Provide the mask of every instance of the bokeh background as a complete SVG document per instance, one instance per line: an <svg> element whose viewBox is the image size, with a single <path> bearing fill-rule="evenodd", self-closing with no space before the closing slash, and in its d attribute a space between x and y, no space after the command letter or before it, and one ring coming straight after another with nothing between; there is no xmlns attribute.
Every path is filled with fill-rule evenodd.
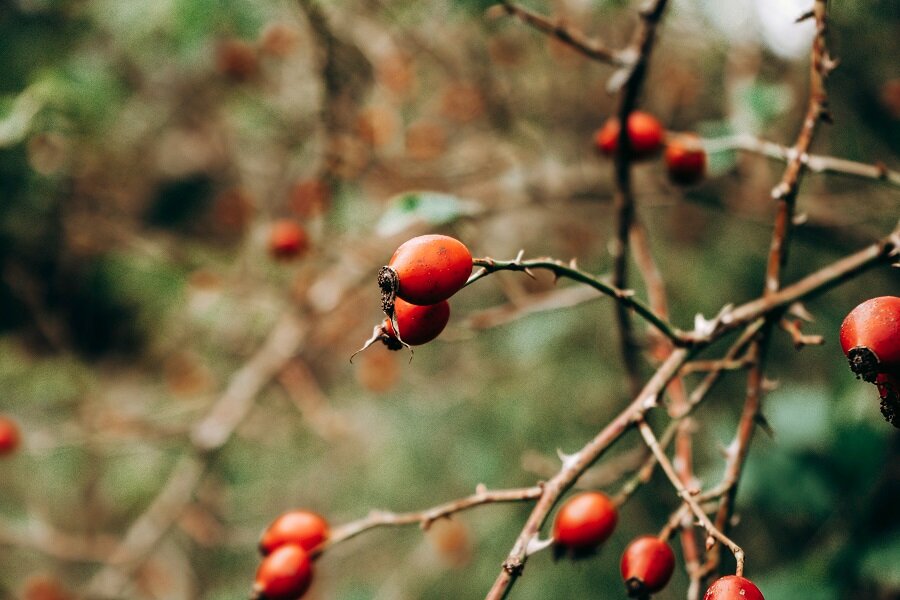
<svg viewBox="0 0 900 600"><path fill-rule="evenodd" d="M603 274L610 268L612 166L592 153L591 134L615 108L604 89L611 71L508 18L486 19L487 1L309 0L13 0L0 3L0 411L22 427L23 448L0 462L0 598L38 600L101 598L222 600L247 597L257 563L256 536L281 510L309 506L339 525L377 508L416 510L471 493L477 486L526 486L556 471L556 450L575 451L628 402L610 301L545 277L497 274L454 296L451 324L441 338L409 355L376 347L348 362L380 317L374 274L403 239L432 230L455 235L480 256L553 255ZM876 391L851 377L835 339L842 316L867 297L900 293L896 270L870 272L807 305L826 344L796 352L785 334L774 338L768 374L773 383L764 411L775 435L758 431L740 489L735 537L748 553L748 573L772 600L889 599L900 594L900 437L878 414ZM674 0L666 16L641 104L674 130L695 130L708 137L747 132L789 144L799 129L807 88L811 23L792 24L810 2ZM709 180L686 191L668 184L660 160L635 167L636 198L670 291L674 322L682 325L760 293L773 209L768 194L783 166L755 156L725 152L711 156ZM415 528L377 530L333 549L320 559L309 598L355 600L478 598L489 588L531 505L505 505L475 509L424 533ZM833 2L829 43L841 62L828 84L835 124L823 127L815 151L900 167L900 4L893 0ZM798 229L785 278L791 280L887 233L900 215L897 189L869 181L811 174L804 182L798 208L809 220ZM554 563L548 551L534 556L513 595L519 600L622 597L617 558L631 536L659 530L677 498L658 476L623 508L618 531L595 558ZM730 374L697 414L697 471L703 483L717 482L742 403L743 374ZM631 38L638 2L557 0L528 3L621 47ZM197 427L222 398L261 370L271 370L220 449L197 451ZM266 250L271 224L286 217L303 225L310 247L294 261L274 260ZM125 535L151 543L113 570L105 563ZM128 528L151 506L166 518L140 531ZM659 600L683 598L687 580L680 571ZM603 461L586 482L617 490ZM631 434L610 456L627 456L640 442Z"/></svg>

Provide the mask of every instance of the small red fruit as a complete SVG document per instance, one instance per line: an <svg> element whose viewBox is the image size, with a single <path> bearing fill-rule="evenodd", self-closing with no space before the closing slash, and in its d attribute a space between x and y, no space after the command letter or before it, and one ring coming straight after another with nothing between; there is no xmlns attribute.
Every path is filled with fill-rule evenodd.
<svg viewBox="0 0 900 600"><path fill-rule="evenodd" d="M394 295L412 304L421 305L433 305L449 298L463 287L470 276L473 264L471 254L464 244L454 238L442 235L422 235L409 240L398 247L388 264L379 274L379 284L384 294L392 300ZM383 302L385 310L390 315L390 304Z"/></svg>
<svg viewBox="0 0 900 600"><path fill-rule="evenodd" d="M254 600L298 600L310 586L312 579L312 564L307 552L298 545L288 544L279 547L263 559L257 571L253 588Z"/></svg>
<svg viewBox="0 0 900 600"><path fill-rule="evenodd" d="M682 185L692 185L702 180L705 174L707 158L698 136L691 134L685 134L668 143L665 152L665 160L669 177L672 182Z"/></svg>
<svg viewBox="0 0 900 600"><path fill-rule="evenodd" d="M629 114L628 121L628 136L631 148L631 157L635 159L644 159L655 155L661 148L664 136L663 128L660 122L653 116L648 113L640 111L634 111ZM620 127L618 119L610 117L600 129L596 131L594 141L596 150L604 155L611 156L615 154L617 150Z"/></svg>
<svg viewBox="0 0 900 600"><path fill-rule="evenodd" d="M854 373L868 382L875 382L878 373L900 372L900 297L884 296L870 299L862 303L852 310L843 321L840 331L840 343Z"/></svg>
<svg viewBox="0 0 900 600"><path fill-rule="evenodd" d="M449 320L450 310L449 303L445 300L433 305L423 306L415 305L398 298L395 303L395 317L402 341L410 345L422 345L436 338L443 330ZM385 319L383 327L385 335L396 342L397 337L390 319Z"/></svg>
<svg viewBox="0 0 900 600"><path fill-rule="evenodd" d="M271 228L269 240L269 250L273 257L280 259L289 259L297 256L307 249L309 242L308 237L304 229L296 222L288 219L285 219L274 222Z"/></svg>
<svg viewBox="0 0 900 600"><path fill-rule="evenodd" d="M632 541L623 553L621 561L621 573L626 585L629 597L638 598L643 598L664 588L673 574L675 563L674 553L669 545L663 540L655 536L642 536Z"/></svg>
<svg viewBox="0 0 900 600"><path fill-rule="evenodd" d="M600 492L585 492L572 497L563 504L556 516L553 528L553 534L554 540L558 545L578 550L595 547L605 541L612 534L617 522L617 509L611 500L604 494Z"/></svg>
<svg viewBox="0 0 900 600"><path fill-rule="evenodd" d="M751 581L742 577L741 576L725 576L715 581L707 591L703 600L764 600L762 593Z"/></svg>
<svg viewBox="0 0 900 600"><path fill-rule="evenodd" d="M0 416L0 456L12 454L17 449L20 443L20 436L19 429L16 423L7 417Z"/></svg>
<svg viewBox="0 0 900 600"><path fill-rule="evenodd" d="M286 544L296 544L308 552L326 540L329 533L329 528L325 519L316 513L305 510L294 510L281 515L273 521L263 533L259 542L259 549L264 556L269 554L277 548Z"/></svg>

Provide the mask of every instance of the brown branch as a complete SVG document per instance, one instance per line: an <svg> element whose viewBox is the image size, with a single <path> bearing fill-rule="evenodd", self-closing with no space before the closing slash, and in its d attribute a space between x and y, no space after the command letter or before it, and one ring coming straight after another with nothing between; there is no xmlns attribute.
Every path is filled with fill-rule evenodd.
<svg viewBox="0 0 900 600"><path fill-rule="evenodd" d="M637 223L636 212L631 183L631 152L628 125L629 116L636 106L645 78L650 55L655 41L656 27L667 4L667 0L654 0L641 14L641 23L637 30L631 47L635 55L634 63L622 71L624 77L620 95L618 112L619 132L614 160L614 177L616 188L614 203L616 215L616 233L613 248L613 269L612 284L618 288L627 288L627 283L630 237L642 236L642 229ZM638 369L638 346L634 339L628 312L625 307L617 304L615 315L619 332L621 353L632 394L633 396L640 387L640 377ZM650 255L646 251L645 258Z"/></svg>
<svg viewBox="0 0 900 600"><path fill-rule="evenodd" d="M879 242L836 262L773 294L724 311L708 333L696 337L696 344L690 348L678 348L666 359L632 402L578 452L567 457L558 473L545 483L542 494L528 518L485 600L499 600L507 594L524 569L527 547L537 535L552 509L563 493L571 487L578 478L583 473L644 414L656 406L657 399L684 365L697 352L729 332L744 325L750 325L742 341L747 344L763 324L762 317L804 298L820 293L868 269L892 259L900 245L900 227ZM689 398L692 403L698 396L696 388ZM719 372L713 372L708 378L713 379ZM695 405L689 404L688 411Z"/></svg>
<svg viewBox="0 0 900 600"><path fill-rule="evenodd" d="M15 527L4 521L0 521L0 546L13 546L36 551L53 558L60 560L74 562L99 562L104 560L115 546L115 540L108 536L96 537L78 536L52 528L46 523L30 521L25 528Z"/></svg>
<svg viewBox="0 0 900 600"><path fill-rule="evenodd" d="M620 67L625 67L630 64L623 53L612 50L607 47L599 40L587 37L584 33L557 20L546 17L517 4L506 0L501 0L501 4L496 6L506 13L519 19L524 23L541 32L554 37L590 59Z"/></svg>
<svg viewBox="0 0 900 600"><path fill-rule="evenodd" d="M393 526L418 525L424 530L428 529L432 523L442 518L447 518L456 513L479 506L496 503L529 501L539 498L542 492L542 486L538 485L532 487L490 491L479 485L475 494L419 511L402 513L374 510L367 516L334 529L329 539L311 552L312 556L318 556L334 546L375 528Z"/></svg>
<svg viewBox="0 0 900 600"><path fill-rule="evenodd" d="M709 153L736 150L757 154L773 159L788 162L797 159L811 172L823 174L832 174L843 175L882 182L895 187L900 187L900 172L890 169L882 161L871 164L854 161L831 156L804 153L797 156L794 148L788 147L747 134L738 134L733 136L701 140L703 147Z"/></svg>
<svg viewBox="0 0 900 600"><path fill-rule="evenodd" d="M228 441L236 428L250 411L259 392L297 351L306 335L306 327L289 311L280 318L267 339L256 353L232 377L222 395L203 418L192 429L190 438L192 443L191 452L182 456L171 471L165 484L141 515L131 524L120 542L105 560L107 564L93 576L87 586L89 597L116 597L127 582L127 578L155 548L188 506L216 451Z"/></svg>
<svg viewBox="0 0 900 600"><path fill-rule="evenodd" d="M810 75L810 96L804 120L792 151L792 155L779 184L772 191L771 196L778 203L766 270L763 300L776 296L781 286L781 271L786 262L793 224L796 200L805 167L802 157L808 152L821 120L829 120L825 82L828 75L835 65L828 52L825 39L827 24L827 0L816 0L813 10L817 32L812 45ZM758 362L748 373L747 394L735 438L730 448L723 481L727 491L721 498L715 521L716 527L727 533L733 510L734 500L753 434L760 418L763 389L765 357L771 328L776 320L770 314L750 350ZM710 549L704 571L710 573L718 567L720 556L719 546Z"/></svg>
<svg viewBox="0 0 900 600"><path fill-rule="evenodd" d="M715 525L711 521L703 509L698 503L692 492L685 487L665 453L660 446L656 437L649 425L642 418L637 422L640 432L645 442L656 457L660 466L669 479L679 496L690 509L701 525L711 537L725 545L731 550L737 563L736 576L742 576L744 563L744 553L742 549Z"/></svg>
<svg viewBox="0 0 900 600"><path fill-rule="evenodd" d="M801 327L801 321L797 319L782 318L779 322L779 326L790 335L796 349L801 349L809 345L820 345L824 344L824 337L820 335L808 334L803 333Z"/></svg>

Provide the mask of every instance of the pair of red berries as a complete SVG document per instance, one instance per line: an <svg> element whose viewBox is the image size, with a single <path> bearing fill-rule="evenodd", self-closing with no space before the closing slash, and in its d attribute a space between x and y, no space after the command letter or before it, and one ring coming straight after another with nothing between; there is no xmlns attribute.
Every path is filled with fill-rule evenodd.
<svg viewBox="0 0 900 600"><path fill-rule="evenodd" d="M4 416L0 416L0 456L9 455L16 451L20 444L21 438L18 426L14 421Z"/></svg>
<svg viewBox="0 0 900 600"><path fill-rule="evenodd" d="M312 559L308 553L328 539L329 529L326 520L316 513L305 510L296 510L282 514L264 531L259 543L260 552L264 557L257 571L253 588L253 600L299 600L308 589L312 581Z"/></svg>
<svg viewBox="0 0 900 600"><path fill-rule="evenodd" d="M692 134L685 134L666 142L663 126L654 116L642 111L633 111L628 116L627 133L630 146L630 156L637 161L655 156L665 144L665 159L668 175L674 183L685 185L695 184L703 179L706 171L707 157L698 137ZM617 151L620 126L618 119L610 118L595 134L594 141L597 151L607 156L613 156Z"/></svg>
<svg viewBox="0 0 900 600"><path fill-rule="evenodd" d="M605 542L612 535L618 520L617 507L604 493L592 491L571 496L560 508L553 523L553 538L557 548L577 554L588 552ZM621 559L621 573L630 597L645 597L662 589L668 582L674 570L674 554L666 542L654 536L646 536L635 539L626 549Z"/></svg>
<svg viewBox="0 0 900 600"><path fill-rule="evenodd" d="M896 427L900 428L900 297L884 296L870 299L862 303L852 310L843 321L840 331L840 343L854 373L860 378L877 386L881 399L881 409L886 419Z"/></svg>
<svg viewBox="0 0 900 600"><path fill-rule="evenodd" d="M560 508L554 520L553 531L554 542L558 547L578 553L593 549L608 539L614 530L618 520L616 505L602 492L591 491L578 494L568 499ZM629 597L643 599L663 589L671 579L675 565L674 553L666 541L656 536L647 535L636 538L626 548L621 558L620 569ZM713 583L704 596L704 600L764 600L760 591L753 583L743 577L725 576Z"/></svg>
<svg viewBox="0 0 900 600"><path fill-rule="evenodd" d="M471 273L473 264L471 253L463 243L452 237L432 234L415 237L399 246L386 266L379 271L378 282L382 292L382 307L388 316L376 331L371 341L382 340L389 349L400 349L404 343L408 345L421 345L433 340L442 332L449 320L450 310L448 299L465 285Z"/></svg>

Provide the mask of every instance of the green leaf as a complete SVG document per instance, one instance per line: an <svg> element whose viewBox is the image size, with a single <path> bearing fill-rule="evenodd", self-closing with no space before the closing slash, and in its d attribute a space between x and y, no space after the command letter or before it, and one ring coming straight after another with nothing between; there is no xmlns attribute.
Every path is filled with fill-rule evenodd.
<svg viewBox="0 0 900 600"><path fill-rule="evenodd" d="M434 226L448 224L464 216L470 216L481 212L482 206L475 201L461 199L453 195L436 192L421 191L404 193L394 197L389 203L388 208L379 221L376 227L377 234L385 237L396 234L413 225L423 223Z"/></svg>

